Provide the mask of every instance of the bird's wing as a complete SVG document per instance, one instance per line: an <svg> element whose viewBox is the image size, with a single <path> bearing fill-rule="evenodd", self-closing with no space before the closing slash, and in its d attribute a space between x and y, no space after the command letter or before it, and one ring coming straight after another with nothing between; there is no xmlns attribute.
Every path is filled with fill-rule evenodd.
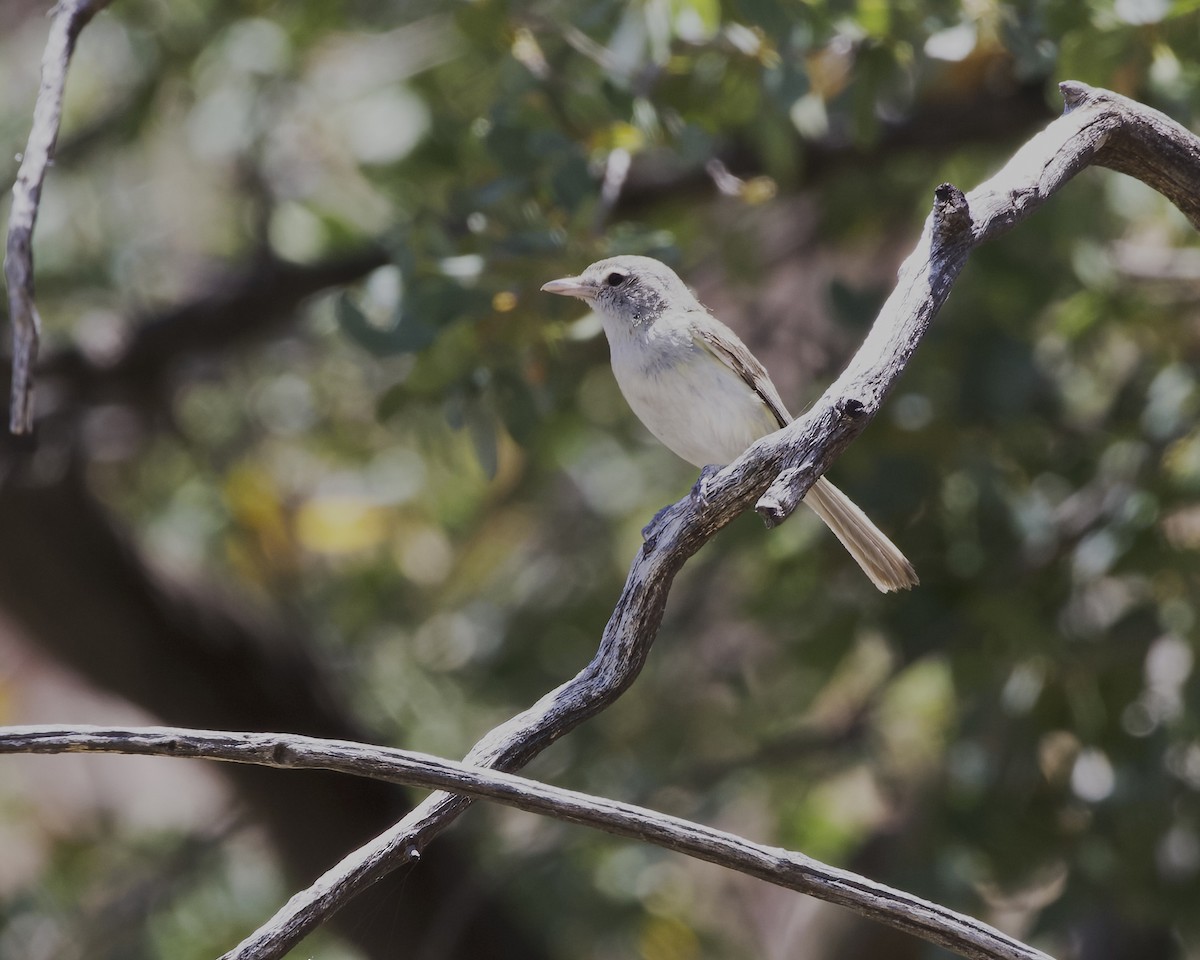
<svg viewBox="0 0 1200 960"><path fill-rule="evenodd" d="M752 388L772 413L780 427L786 426L792 419L765 368L732 331L705 311L702 316L698 314L694 325L697 343L720 360Z"/></svg>

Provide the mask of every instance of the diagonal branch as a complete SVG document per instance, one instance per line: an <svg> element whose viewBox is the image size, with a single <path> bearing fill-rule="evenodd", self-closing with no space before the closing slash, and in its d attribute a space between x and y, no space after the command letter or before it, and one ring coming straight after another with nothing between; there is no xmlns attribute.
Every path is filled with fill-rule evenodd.
<svg viewBox="0 0 1200 960"><path fill-rule="evenodd" d="M759 441L729 466L705 479L704 496L690 495L662 512L651 525L646 543L635 557L624 588L592 661L577 675L523 713L485 735L468 754L467 764L516 770L564 734L613 703L635 680L655 638L673 579L684 563L722 528L755 503L769 526L783 521L797 507L806 491L848 444L864 430L898 380L974 246L1009 229L1035 211L1072 176L1094 163L1137 175L1172 199L1196 223L1200 224L1200 139L1164 115L1117 95L1073 83L1062 84L1068 112L1023 146L1004 168L966 197L953 185L940 186L919 243L901 269L897 287L847 369L803 418ZM267 923L221 960L269 960L280 957L361 890L420 855L423 848L471 803L466 797L436 792L396 825L331 868L308 889L295 895Z"/></svg>
<svg viewBox="0 0 1200 960"><path fill-rule="evenodd" d="M13 350L10 421L10 431L15 434L30 434L33 429L33 374L40 338L40 318L35 305L32 242L46 172L52 161L60 126L68 65L78 36L93 16L109 4L112 0L62 0L54 9L54 17L42 61L41 83L35 105L32 127L14 186L6 248L5 269L10 316L13 329Z"/></svg>
<svg viewBox="0 0 1200 960"><path fill-rule="evenodd" d="M644 808L410 751L285 734L235 733L162 727L117 728L90 726L0 727L0 754L91 752L199 758L295 769L322 769L412 786L452 791L656 845L836 904L975 960L1049 960L1047 955L965 915L795 852L756 843L736 835Z"/></svg>
<svg viewBox="0 0 1200 960"><path fill-rule="evenodd" d="M780 523L796 509L808 488L874 417L943 303L973 248L1012 229L1041 207L1074 176L1091 165L1104 166L1134 176L1162 193L1200 229L1200 138L1159 112L1114 93L1071 81L1060 84L1067 112L1022 146L1001 170L966 196L946 184L938 188L934 208L916 248L900 268L897 286L885 304L859 351L802 422L759 443L771 449L791 444L785 467L755 507L769 525ZM829 433L814 431L809 421L829 418L835 409L852 414L833 418ZM714 496L722 484L713 482L708 489Z"/></svg>

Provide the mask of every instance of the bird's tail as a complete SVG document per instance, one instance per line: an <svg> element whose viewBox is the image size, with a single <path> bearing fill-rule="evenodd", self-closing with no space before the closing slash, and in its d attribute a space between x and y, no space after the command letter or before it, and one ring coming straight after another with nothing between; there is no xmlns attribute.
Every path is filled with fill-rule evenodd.
<svg viewBox="0 0 1200 960"><path fill-rule="evenodd" d="M824 478L820 478L807 493L804 501L834 533L878 589L884 593L914 587L919 582L914 568L901 552L846 495Z"/></svg>

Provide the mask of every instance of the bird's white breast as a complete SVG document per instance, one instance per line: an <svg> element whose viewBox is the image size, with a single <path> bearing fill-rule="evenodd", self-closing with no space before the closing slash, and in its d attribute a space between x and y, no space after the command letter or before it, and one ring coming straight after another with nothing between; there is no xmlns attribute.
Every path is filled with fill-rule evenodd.
<svg viewBox="0 0 1200 960"><path fill-rule="evenodd" d="M653 435L680 457L698 467L731 462L754 441L779 427L772 414L754 390L734 371L694 340L683 324L673 327L661 320L648 327L635 327L604 317L604 324L610 347L614 375L623 394L633 411Z"/></svg>

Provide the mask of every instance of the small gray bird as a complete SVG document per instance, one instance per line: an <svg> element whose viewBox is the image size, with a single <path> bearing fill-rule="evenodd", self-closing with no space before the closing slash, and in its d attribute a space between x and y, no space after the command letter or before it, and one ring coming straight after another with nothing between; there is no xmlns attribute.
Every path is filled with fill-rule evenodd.
<svg viewBox="0 0 1200 960"><path fill-rule="evenodd" d="M652 258L632 255L609 258L592 264L581 275L547 282L541 290L587 301L600 317L609 343L613 372L624 397L644 425L669 449L697 467L729 463L758 439L792 421L764 367L731 330L712 316L671 268ZM909 588L919 583L913 567L896 546L836 487L822 477L811 487L804 501L831 529L879 590L886 592Z"/></svg>

